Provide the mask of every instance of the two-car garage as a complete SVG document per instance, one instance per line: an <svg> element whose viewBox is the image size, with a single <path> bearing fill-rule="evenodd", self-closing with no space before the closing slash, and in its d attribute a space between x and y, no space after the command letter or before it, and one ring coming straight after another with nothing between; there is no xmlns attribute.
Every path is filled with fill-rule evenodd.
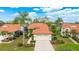
<svg viewBox="0 0 79 59"><path fill-rule="evenodd" d="M34 35L34 40L39 40L39 39L42 40L51 40L51 35L43 34L40 35L39 33L38 35ZM40 39L40 38L41 38L42 39Z"/></svg>
<svg viewBox="0 0 79 59"><path fill-rule="evenodd" d="M35 45L35 49L33 50L38 51L53 51L54 50L52 45L51 45L50 41L52 37L50 36L52 36L52 32L50 31L49 30L48 25L44 23L32 23L34 24L30 24L28 27L28 29L32 29L33 31L32 30L33 37L36 42Z"/></svg>

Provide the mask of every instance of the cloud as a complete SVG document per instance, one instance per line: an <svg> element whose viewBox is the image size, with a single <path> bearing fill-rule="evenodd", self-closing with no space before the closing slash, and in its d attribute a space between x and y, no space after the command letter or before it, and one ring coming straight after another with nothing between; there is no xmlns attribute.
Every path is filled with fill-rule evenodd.
<svg viewBox="0 0 79 59"><path fill-rule="evenodd" d="M41 7L43 8L39 8L44 12L49 12L61 9L62 8L56 7L57 8L53 7Z"/></svg>
<svg viewBox="0 0 79 59"><path fill-rule="evenodd" d="M5 10L0 10L0 14L1 13L5 12Z"/></svg>
<svg viewBox="0 0 79 59"><path fill-rule="evenodd" d="M48 16L46 17L51 18L53 16Z"/></svg>
<svg viewBox="0 0 79 59"><path fill-rule="evenodd" d="M44 7L39 9L42 9L43 12L47 12L52 11L52 8L46 7Z"/></svg>
<svg viewBox="0 0 79 59"><path fill-rule="evenodd" d="M29 17L30 17L34 19L35 18L38 16L36 12L29 12L28 18ZM14 16L13 17L19 16L19 13L15 13L10 16Z"/></svg>
<svg viewBox="0 0 79 59"><path fill-rule="evenodd" d="M64 7L60 6L53 6L52 8L52 6L49 8L58 9L62 9Z"/></svg>
<svg viewBox="0 0 79 59"><path fill-rule="evenodd" d="M51 16L46 16L48 17L50 21L54 21L58 18Z"/></svg>
<svg viewBox="0 0 79 59"><path fill-rule="evenodd" d="M46 15L56 16L65 17L79 17L79 9L69 9L71 8L67 9L69 8L61 10L54 12L47 12Z"/></svg>
<svg viewBox="0 0 79 59"><path fill-rule="evenodd" d="M75 9L68 8L60 10L53 12L47 12L46 15L47 16L51 19L53 20L54 19L58 17L59 17L63 18L65 22L69 22L72 21L70 22L78 21L79 19L79 9Z"/></svg>
<svg viewBox="0 0 79 59"><path fill-rule="evenodd" d="M41 9L39 8L33 8L33 10L38 11Z"/></svg>
<svg viewBox="0 0 79 59"><path fill-rule="evenodd" d="M70 14L68 13L72 11L72 9L68 8L70 9L66 9L53 12L48 12L45 14L50 15L59 15Z"/></svg>
<svg viewBox="0 0 79 59"><path fill-rule="evenodd" d="M71 14L79 14L79 9L74 9L69 12Z"/></svg>
<svg viewBox="0 0 79 59"><path fill-rule="evenodd" d="M29 12L29 17L32 17L33 19L37 17L38 16L36 12Z"/></svg>
<svg viewBox="0 0 79 59"><path fill-rule="evenodd" d="M9 7L12 8L20 8L18 7Z"/></svg>
<svg viewBox="0 0 79 59"><path fill-rule="evenodd" d="M13 16L18 16L19 14L18 13L14 13L14 14L11 15Z"/></svg>

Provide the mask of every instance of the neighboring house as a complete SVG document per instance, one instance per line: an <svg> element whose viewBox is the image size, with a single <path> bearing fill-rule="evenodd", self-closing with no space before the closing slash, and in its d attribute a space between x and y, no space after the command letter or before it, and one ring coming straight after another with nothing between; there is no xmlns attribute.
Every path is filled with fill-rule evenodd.
<svg viewBox="0 0 79 59"><path fill-rule="evenodd" d="M18 24L5 24L1 26L0 27L0 32L4 32L13 33L13 35L16 31L20 30L20 25ZM4 35L0 35L0 41L6 38L4 37L7 36L8 36L7 33Z"/></svg>
<svg viewBox="0 0 79 59"><path fill-rule="evenodd" d="M20 29L20 25L18 24L5 24L1 26L0 27L0 32L4 31L5 32L14 32Z"/></svg>
<svg viewBox="0 0 79 59"><path fill-rule="evenodd" d="M66 31L68 31L68 34L71 36L73 36L71 32L73 30L75 30L78 34L79 32L79 24L63 24L61 30L61 35L64 36L66 35ZM79 34L75 35L78 37L79 37Z"/></svg>
<svg viewBox="0 0 79 59"><path fill-rule="evenodd" d="M33 30L32 33L34 37L34 40L39 40L41 37L41 40L51 40L51 36L52 32L50 32L47 24L41 23L33 23L29 25L28 28L28 29L32 29Z"/></svg>

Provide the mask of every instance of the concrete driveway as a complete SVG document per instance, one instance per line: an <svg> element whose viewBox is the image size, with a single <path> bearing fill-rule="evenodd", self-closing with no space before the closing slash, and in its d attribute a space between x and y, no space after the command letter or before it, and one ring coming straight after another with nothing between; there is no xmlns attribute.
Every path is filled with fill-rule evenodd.
<svg viewBox="0 0 79 59"><path fill-rule="evenodd" d="M35 51L54 51L54 49L49 40L36 40L35 47Z"/></svg>

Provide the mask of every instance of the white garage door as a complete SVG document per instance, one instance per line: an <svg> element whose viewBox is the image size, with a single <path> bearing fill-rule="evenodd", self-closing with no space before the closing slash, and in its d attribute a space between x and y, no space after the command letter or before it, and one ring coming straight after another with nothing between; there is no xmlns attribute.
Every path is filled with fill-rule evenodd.
<svg viewBox="0 0 79 59"><path fill-rule="evenodd" d="M51 40L51 35L34 35L34 40Z"/></svg>

